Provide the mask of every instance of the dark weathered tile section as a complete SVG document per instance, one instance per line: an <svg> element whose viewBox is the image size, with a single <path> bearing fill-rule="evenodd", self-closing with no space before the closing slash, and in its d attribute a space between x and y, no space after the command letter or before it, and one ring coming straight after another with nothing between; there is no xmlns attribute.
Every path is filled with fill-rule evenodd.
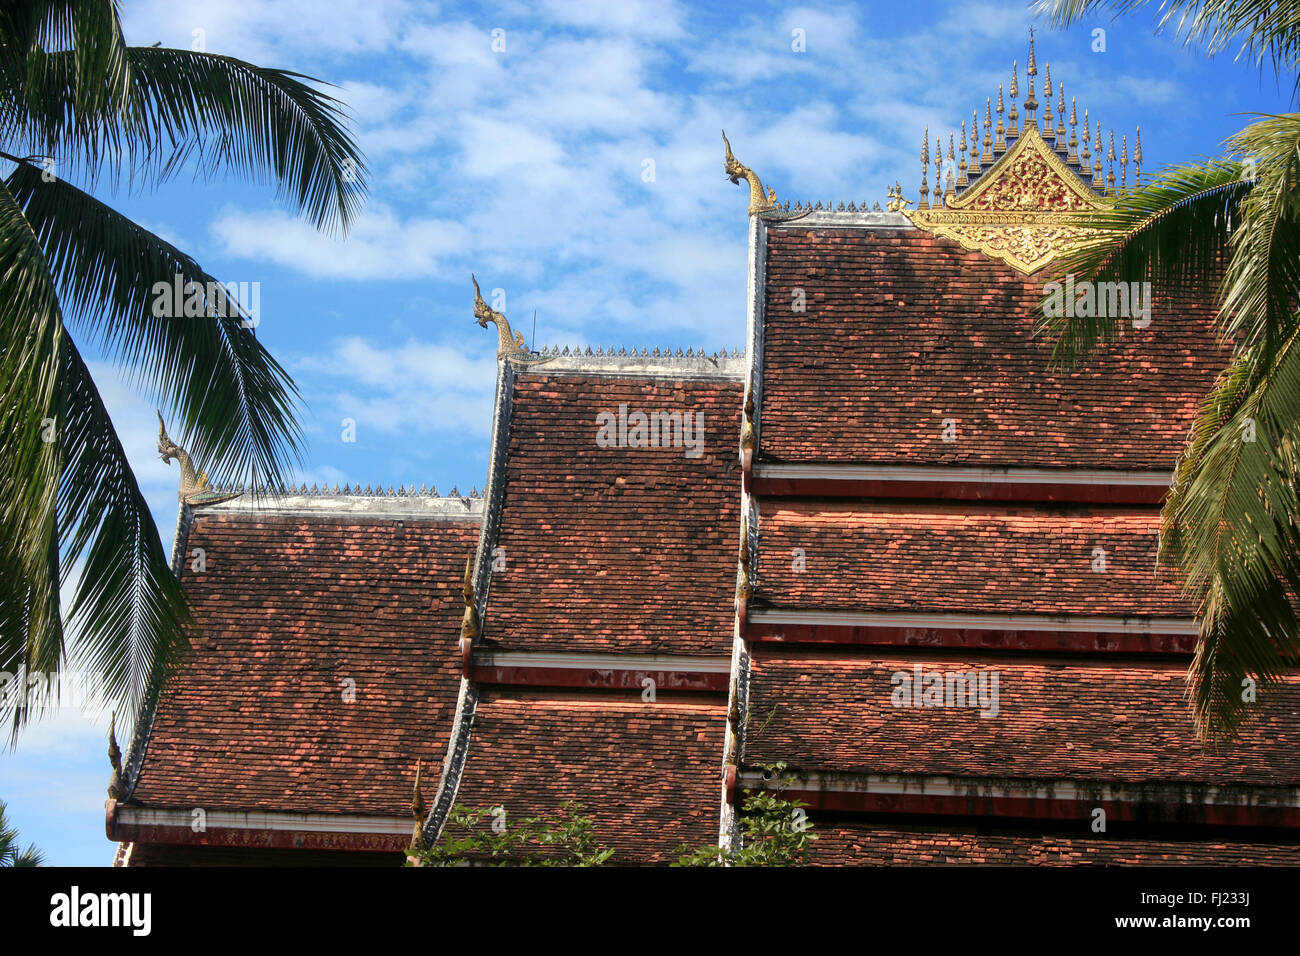
<svg viewBox="0 0 1300 956"><path fill-rule="evenodd" d="M969 502L855 502L773 499L762 501L756 602L778 608L968 613L1002 613L1193 617L1175 579L1167 572L1157 576L1155 559L1161 515L1154 509L1062 508L988 505Z"/></svg>
<svg viewBox="0 0 1300 956"><path fill-rule="evenodd" d="M1105 468L1170 470L1185 439L1192 413L1226 359L1211 331L1213 296L1193 289L1155 290L1151 324L1145 329L1128 328L1120 341L1098 352L1077 370L1062 372L1048 369L1049 343L1033 334L1045 277L1025 277L1005 265L923 232L783 227L768 231L760 450L762 460ZM943 442L942 421L955 420L957 441ZM792 311L795 289L803 289L807 311Z"/></svg>
<svg viewBox="0 0 1300 956"><path fill-rule="evenodd" d="M199 515L190 533L187 550L204 549L207 570L196 574L188 561L181 576L201 627L190 655L165 688L132 802L149 807L192 807L293 812L401 815L409 813L414 762L422 758L433 781L445 753L459 681L458 630L462 606L460 581L465 559L478 540L477 520L395 521L351 516ZM346 679L355 680L356 702L343 702Z"/></svg>
<svg viewBox="0 0 1300 956"><path fill-rule="evenodd" d="M643 653L724 654L730 653L740 478L736 456L742 385L734 381L527 374L515 381L502 519L497 542L506 570L493 573L484 636L504 649ZM688 458L683 447L636 448L599 446L597 416L606 411L618 416L620 404L632 412L697 412L704 425L702 455Z"/></svg>

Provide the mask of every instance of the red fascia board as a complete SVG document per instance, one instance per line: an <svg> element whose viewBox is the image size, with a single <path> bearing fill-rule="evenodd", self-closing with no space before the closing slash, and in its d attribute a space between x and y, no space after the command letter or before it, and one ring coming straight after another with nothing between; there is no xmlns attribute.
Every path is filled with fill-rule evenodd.
<svg viewBox="0 0 1300 956"><path fill-rule="evenodd" d="M643 680L650 679L657 690L689 691L724 695L728 690L729 674L724 672L694 672L678 670L536 667L514 665L481 665L472 666L472 676L475 681L483 684L614 689L643 690Z"/></svg>
<svg viewBox="0 0 1300 956"><path fill-rule="evenodd" d="M982 649L1044 652L1189 655L1195 650L1197 635L1145 633L957 628L929 628L826 624L778 624L748 621L745 630L746 640L756 643L824 644Z"/></svg>
<svg viewBox="0 0 1300 956"><path fill-rule="evenodd" d="M202 832L195 832L189 827L150 824L125 824L110 820L107 829L108 838L113 842L148 844L179 844L186 845L278 849L335 850L394 853L403 851L410 845L410 838L395 834L378 834L230 828L210 828Z"/></svg>
<svg viewBox="0 0 1300 956"><path fill-rule="evenodd" d="M1165 486L1054 483L1050 482L991 482L952 480L845 479L770 477L756 476L753 480L753 495L776 497L823 497L928 499L1105 504L1161 505L1169 489Z"/></svg>
<svg viewBox="0 0 1300 956"><path fill-rule="evenodd" d="M1133 801L1052 799L1027 796L977 796L921 793L905 794L786 789L781 791L782 798L807 803L810 809L839 812L889 813L976 817L996 817L1077 821L1082 828L1090 824L1094 808L1104 809L1107 821L1156 823L1190 823L1227 826L1300 827L1300 807L1203 804L1194 805Z"/></svg>

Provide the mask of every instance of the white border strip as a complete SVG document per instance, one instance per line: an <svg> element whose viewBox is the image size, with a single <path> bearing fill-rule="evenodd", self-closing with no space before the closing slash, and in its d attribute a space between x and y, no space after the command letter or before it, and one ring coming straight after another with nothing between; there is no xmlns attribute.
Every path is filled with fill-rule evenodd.
<svg viewBox="0 0 1300 956"><path fill-rule="evenodd" d="M786 625L823 625L896 627L924 629L1049 630L1068 632L1086 632L1197 635L1200 627L1195 619L1181 618L1144 618L1031 615L886 612L755 610L750 613L751 623Z"/></svg>
<svg viewBox="0 0 1300 956"><path fill-rule="evenodd" d="M1267 802L1254 799L1262 788L1254 786L1181 785L1164 781L1138 784L1091 784L1075 780L1020 782L939 776L857 775L836 774L829 776L814 772L794 775L785 789L848 793L989 798L1031 798L1045 800L1180 803L1232 806L1269 806L1300 807L1300 787L1275 788L1279 799ZM740 776L740 785L751 789L758 788L769 782L761 771L745 771Z"/></svg>
<svg viewBox="0 0 1300 956"><path fill-rule="evenodd" d="M1000 468L874 465L817 465L760 463L755 466L756 476L762 478L797 478L853 481L861 480L912 481L963 481L989 483L1045 483L1079 485L1103 484L1148 487L1168 487L1172 481L1173 473L1163 471L1115 471L1086 469Z"/></svg>
<svg viewBox="0 0 1300 956"><path fill-rule="evenodd" d="M410 835L414 821L408 817L321 814L296 814L262 811L206 811L205 825L208 830L217 829L275 831L297 831L331 833ZM163 826L190 829L193 822L192 809L160 809L118 806L116 819L119 826Z"/></svg>
<svg viewBox="0 0 1300 956"><path fill-rule="evenodd" d="M385 518L406 519L441 519L482 521L485 499L449 496L351 495L321 493L316 495L287 494L276 497L266 495L256 499L246 494L214 504L193 506L197 516L217 514L256 518L274 518L280 516L324 515L379 519Z"/></svg>
<svg viewBox="0 0 1300 956"><path fill-rule="evenodd" d="M729 673L731 664L730 656L697 657L682 655L638 655L620 654L487 651L475 653L473 661L474 666L505 667L527 667L549 669L648 670L706 673Z"/></svg>

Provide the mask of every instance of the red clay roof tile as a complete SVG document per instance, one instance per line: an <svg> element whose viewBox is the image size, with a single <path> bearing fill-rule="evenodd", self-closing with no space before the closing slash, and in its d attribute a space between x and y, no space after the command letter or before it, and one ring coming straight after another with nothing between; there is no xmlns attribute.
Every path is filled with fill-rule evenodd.
<svg viewBox="0 0 1300 956"><path fill-rule="evenodd" d="M187 546L205 550L207 570L197 574L187 565L182 577L201 628L190 655L162 695L132 803L148 806L279 810L293 813L408 814L415 760L437 769L445 754L459 682L458 637L461 568L479 533L478 520L406 520L402 537L395 535L395 521L344 516L206 515L198 513ZM346 679L355 681L355 703L343 701Z"/></svg>

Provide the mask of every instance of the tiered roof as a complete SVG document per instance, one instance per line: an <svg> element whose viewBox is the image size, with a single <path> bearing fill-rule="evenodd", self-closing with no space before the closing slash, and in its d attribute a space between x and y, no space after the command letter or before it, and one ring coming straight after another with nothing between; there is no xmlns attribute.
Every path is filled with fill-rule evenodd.
<svg viewBox="0 0 1300 956"><path fill-rule="evenodd" d="M1300 861L1300 766L1291 756L1299 730L1300 674L1290 675L1235 739L1211 750L1194 739L1184 681L1199 624L1174 575L1156 572L1160 508L1195 410L1228 357L1213 328L1212 285L1155 290L1149 315L1070 371L1051 367L1049 344L1037 333L1046 267L1083 229L1076 214L1103 207L1128 181L1123 162L1118 183L1067 136L1060 86L1055 116L1036 117L1036 56L1031 45L1029 89L1004 123L1003 99L976 155L946 162L939 142L933 193L924 178L915 211L896 187L887 214L772 207L754 217L751 255L759 296L751 305L743 509L749 532L742 548L725 797L735 807L742 789L777 787L765 767L786 764L789 794L806 801L825 838L813 853L821 862L1085 862ZM740 832L732 812L723 814L733 845ZM1093 829L1100 809L1111 828Z"/></svg>
<svg viewBox="0 0 1300 956"><path fill-rule="evenodd" d="M929 188L929 131L920 199L911 206L899 185L878 205L784 204L726 146L725 174L749 190L751 261L747 348L744 354L584 347L530 350L475 282L474 319L496 326L499 365L489 472L482 496L439 498L415 490L319 494L290 489L259 506L234 488L183 499L177 569L200 612L194 654L145 716L119 801L109 803L109 835L140 844L141 861L188 860L176 847L202 843L221 862L232 846L394 852L407 845L413 769L425 766L413 840L436 840L454 809L503 807L509 820L552 813L575 800L619 863L665 863L682 847L738 840L741 790L777 786L767 768L782 761L822 836L812 859L826 863L1300 862L1300 674L1262 700L1239 738L1206 749L1193 736L1183 677L1198 633L1176 578L1155 573L1161 503L1197 403L1226 359L1207 289L1155 290L1149 324L1136 324L1075 370L1051 369L1047 344L1035 332L1044 276L1037 273L1082 233L1077 213L1102 207L1128 184L1127 141L1121 135L1120 174L1076 106L1045 74L1040 105L1032 38L1024 99L1013 65L1009 105L935 149L935 190ZM207 554L207 572L192 573L178 564L195 547ZM188 835L197 805L210 811L206 835ZM924 696L925 674L945 675L938 698ZM342 698L343 682L356 678L356 701Z"/></svg>

